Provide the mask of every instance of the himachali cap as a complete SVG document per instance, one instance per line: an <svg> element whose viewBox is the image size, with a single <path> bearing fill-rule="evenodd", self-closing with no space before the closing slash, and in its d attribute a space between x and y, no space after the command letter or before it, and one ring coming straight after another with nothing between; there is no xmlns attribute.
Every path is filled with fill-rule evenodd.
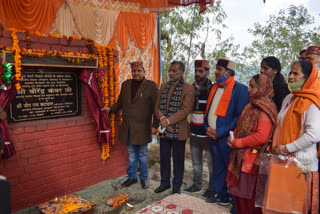
<svg viewBox="0 0 320 214"><path fill-rule="evenodd" d="M205 60L195 60L194 65L196 67L210 68L209 67L209 61Z"/></svg>
<svg viewBox="0 0 320 214"><path fill-rule="evenodd" d="M143 69L143 61L135 61L130 63L131 68L135 68L142 67Z"/></svg>
<svg viewBox="0 0 320 214"><path fill-rule="evenodd" d="M311 54L313 54L320 55L320 46L310 46L307 48L306 55Z"/></svg>
<svg viewBox="0 0 320 214"><path fill-rule="evenodd" d="M235 71L236 67L236 63L230 60L226 59L220 58L217 63L216 66L221 66L228 69Z"/></svg>

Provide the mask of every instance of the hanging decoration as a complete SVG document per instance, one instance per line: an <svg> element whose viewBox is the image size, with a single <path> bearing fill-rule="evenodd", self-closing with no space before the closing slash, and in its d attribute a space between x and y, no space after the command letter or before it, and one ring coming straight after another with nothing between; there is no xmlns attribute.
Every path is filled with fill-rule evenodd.
<svg viewBox="0 0 320 214"><path fill-rule="evenodd" d="M109 71L110 79L109 77L110 95L110 105L113 105L115 102L115 86L116 82L114 65L113 56L113 51L111 47L108 48L109 66ZM115 142L115 115L114 113L110 115L111 129L111 140L112 146Z"/></svg>
<svg viewBox="0 0 320 214"><path fill-rule="evenodd" d="M1 65L0 72L0 84L7 84L11 83L12 71L12 65L9 63L4 63Z"/></svg>
<svg viewBox="0 0 320 214"><path fill-rule="evenodd" d="M3 83L10 84L13 76L17 80L15 86L18 91L21 87L20 83L21 77L21 56L38 58L50 56L55 56L66 60L71 63L81 63L91 59L98 58L99 65L97 71L96 76L101 89L101 96L105 106L109 106L115 103L116 91L118 87L118 84L115 65L113 61L113 49L110 47L106 47L101 45L95 44L93 40L84 38L67 36L58 34L54 35L50 33L48 36L51 37L62 38L67 39L68 46L71 47L72 39L82 40L86 40L86 45L89 51L89 54L69 52L64 52L55 50L35 49L31 49L31 39L29 35L46 36L38 32L34 33L30 32L21 32L25 34L26 48L20 49L19 43L19 39L17 35L18 30L12 28L10 29L13 43L12 47L6 47L1 44L0 49L11 51L14 55L14 73L12 70L12 65L9 63L2 63L0 71L0 85ZM111 130L111 141L102 143L102 148L101 158L106 161L110 156L110 145L115 143L115 118L116 118L115 114L110 114ZM85 59L77 58L77 56L82 57L88 57ZM98 53L98 56L94 54L95 52L95 47Z"/></svg>
<svg viewBox="0 0 320 214"><path fill-rule="evenodd" d="M15 71L15 78L17 81L17 83L15 85L16 89L19 90L21 89L20 81L21 75L21 50L19 46L19 42L18 38L16 34L17 31L14 29L12 29L12 33L11 34L13 42L12 52L14 53Z"/></svg>

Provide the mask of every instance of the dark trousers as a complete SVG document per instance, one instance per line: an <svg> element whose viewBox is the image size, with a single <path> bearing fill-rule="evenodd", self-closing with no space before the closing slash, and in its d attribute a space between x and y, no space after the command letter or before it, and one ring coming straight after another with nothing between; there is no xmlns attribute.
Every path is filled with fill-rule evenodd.
<svg viewBox="0 0 320 214"><path fill-rule="evenodd" d="M0 177L0 213L3 214L10 214L11 212L11 208L10 191L10 185L8 181L6 180L2 180Z"/></svg>
<svg viewBox="0 0 320 214"><path fill-rule="evenodd" d="M181 141L176 140L170 140L161 138L160 141L160 167L161 181L161 185L166 186L170 186L171 166L171 151L172 149L173 167L173 172L174 176L173 178L172 185L174 189L178 189L181 187L183 179L184 171L185 144L186 142L185 140Z"/></svg>

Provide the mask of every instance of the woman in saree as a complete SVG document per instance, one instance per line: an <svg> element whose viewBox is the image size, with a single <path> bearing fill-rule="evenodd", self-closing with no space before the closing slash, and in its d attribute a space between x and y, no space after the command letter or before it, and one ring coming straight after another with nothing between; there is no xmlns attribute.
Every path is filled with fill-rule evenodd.
<svg viewBox="0 0 320 214"><path fill-rule="evenodd" d="M277 112L277 108L275 104L272 100L273 94L273 86L271 80L266 75L260 74L261 75L256 75L250 80L249 87L249 103L244 109L238 121L234 133L235 139L233 140L229 137L227 144L233 149L229 161L228 170L226 180L230 187L229 191L233 196L234 207L237 214L257 214L262 213L261 208L255 208L255 192L260 159L260 153L265 150L272 136L276 124Z"/></svg>

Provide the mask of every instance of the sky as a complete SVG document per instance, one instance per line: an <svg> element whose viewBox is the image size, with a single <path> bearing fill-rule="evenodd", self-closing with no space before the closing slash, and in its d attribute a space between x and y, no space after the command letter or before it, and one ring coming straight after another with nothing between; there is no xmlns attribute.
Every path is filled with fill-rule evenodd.
<svg viewBox="0 0 320 214"><path fill-rule="evenodd" d="M291 5L304 5L308 10L311 15L315 17L315 22L316 26L320 26L320 0L264 0L267 2L263 3L263 0L222 0L222 6L226 13L228 17L226 18L225 23L228 27L228 29L222 29L222 36L226 38L233 35L235 44L240 44L240 49L250 44L253 39L253 37L248 31L249 28L253 28L255 22L258 22L264 26L266 22L271 14L275 14L281 9L287 9Z"/></svg>

